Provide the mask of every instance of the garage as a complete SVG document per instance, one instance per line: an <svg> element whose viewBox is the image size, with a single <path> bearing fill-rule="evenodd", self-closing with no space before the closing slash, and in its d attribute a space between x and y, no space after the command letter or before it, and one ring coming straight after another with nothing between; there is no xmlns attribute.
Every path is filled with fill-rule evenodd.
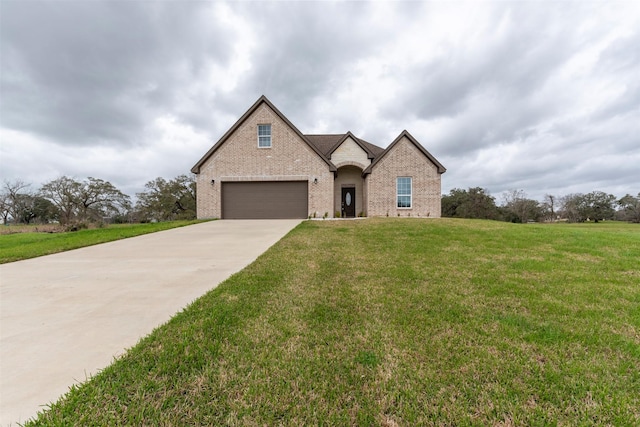
<svg viewBox="0 0 640 427"><path fill-rule="evenodd" d="M222 182L222 219L279 219L308 218L308 181L269 181L267 182Z"/></svg>

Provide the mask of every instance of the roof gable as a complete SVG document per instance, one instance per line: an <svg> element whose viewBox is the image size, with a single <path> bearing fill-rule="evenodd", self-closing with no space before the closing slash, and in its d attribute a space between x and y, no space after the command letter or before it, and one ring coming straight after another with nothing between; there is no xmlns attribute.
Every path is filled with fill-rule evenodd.
<svg viewBox="0 0 640 427"><path fill-rule="evenodd" d="M372 160L375 156L371 149L349 131L341 138L341 139L337 141L327 154L327 156L330 160L332 154L346 141L350 138L367 154L367 158Z"/></svg>
<svg viewBox="0 0 640 427"><path fill-rule="evenodd" d="M354 136L349 131L348 134L306 134L307 139L312 143L329 159L331 153L337 148L346 137L350 134L353 139L360 145L364 146L363 149L368 155L372 154L374 158L383 153L385 149Z"/></svg>
<svg viewBox="0 0 640 427"><path fill-rule="evenodd" d="M436 158L427 151L407 130L403 130L399 136L379 155L375 159L363 172L363 175L371 173L376 164L395 148L400 141L405 137L423 154L436 166L439 174L446 172L446 168L438 162Z"/></svg>
<svg viewBox="0 0 640 427"><path fill-rule="evenodd" d="M331 150L329 155L327 156L335 166L339 168L346 165L359 166L362 170L371 164L373 154L364 147L353 135L349 133L334 145Z"/></svg>
<svg viewBox="0 0 640 427"><path fill-rule="evenodd" d="M191 173L198 174L200 171L200 167L219 149L240 126L264 103L300 138L328 165L331 171L335 172L337 169L320 150L287 119L263 94L238 120L191 169Z"/></svg>

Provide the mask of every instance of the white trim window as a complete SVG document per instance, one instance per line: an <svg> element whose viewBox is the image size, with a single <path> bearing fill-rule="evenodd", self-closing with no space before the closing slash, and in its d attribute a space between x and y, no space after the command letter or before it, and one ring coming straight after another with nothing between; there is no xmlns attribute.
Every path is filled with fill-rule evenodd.
<svg viewBox="0 0 640 427"><path fill-rule="evenodd" d="M258 124L258 148L271 148L272 144L271 131L271 124Z"/></svg>
<svg viewBox="0 0 640 427"><path fill-rule="evenodd" d="M412 208L412 177L397 177L397 208Z"/></svg>

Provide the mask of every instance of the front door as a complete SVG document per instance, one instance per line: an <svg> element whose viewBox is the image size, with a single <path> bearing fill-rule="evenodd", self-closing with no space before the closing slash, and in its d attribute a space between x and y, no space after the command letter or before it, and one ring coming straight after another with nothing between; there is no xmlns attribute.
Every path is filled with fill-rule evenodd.
<svg viewBox="0 0 640 427"><path fill-rule="evenodd" d="M355 203L356 199L355 198L355 188L351 187L352 188L342 188L342 194L341 203L342 211L341 213L343 217L355 217L356 210Z"/></svg>

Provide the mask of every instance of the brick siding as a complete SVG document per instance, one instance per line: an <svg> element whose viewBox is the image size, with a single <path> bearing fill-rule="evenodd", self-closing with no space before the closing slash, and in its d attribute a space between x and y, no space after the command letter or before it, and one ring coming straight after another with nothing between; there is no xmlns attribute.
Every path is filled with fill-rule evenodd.
<svg viewBox="0 0 640 427"><path fill-rule="evenodd" d="M365 190L367 194L367 208L366 212L368 216L393 216L432 217L439 218L441 214L441 177L436 166L417 149L407 138L403 137L393 149L373 167L371 174L366 177L365 184ZM396 177L410 176L412 180L412 208L396 208Z"/></svg>
<svg viewBox="0 0 640 427"><path fill-rule="evenodd" d="M275 181L304 180L309 182L308 204L310 216L322 216L326 213L333 217L333 174L326 163L266 104L262 104L235 131L200 168L200 172L197 176L197 206L198 218L219 218L221 214L221 181ZM272 148L258 148L257 139L257 124L272 124Z"/></svg>
<svg viewBox="0 0 640 427"><path fill-rule="evenodd" d="M392 148L372 167L371 172L362 178L362 170L368 167L371 161L359 145L349 138L331 154L331 161L339 169L335 178L331 168L285 119L275 111L267 101L252 108L243 119L208 158L198 163L196 171L198 218L221 218L221 183L232 181L308 181L308 215L318 217L333 217L335 212L340 210L341 187L354 185L356 189L356 216L361 212L368 216L441 217L441 176L436 165L412 141L411 136L401 135ZM412 208L396 208L396 179L402 176L412 177ZM258 148L257 129L258 124L271 124L272 147L268 148Z"/></svg>

